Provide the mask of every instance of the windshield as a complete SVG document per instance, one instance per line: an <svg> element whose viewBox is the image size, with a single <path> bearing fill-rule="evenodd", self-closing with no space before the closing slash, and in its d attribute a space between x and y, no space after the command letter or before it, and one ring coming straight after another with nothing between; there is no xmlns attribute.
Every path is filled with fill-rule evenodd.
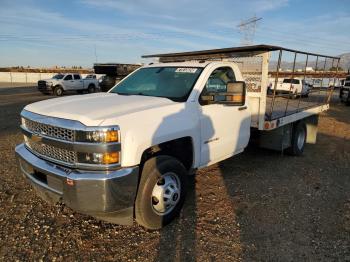
<svg viewBox="0 0 350 262"><path fill-rule="evenodd" d="M58 74L52 77L54 79L61 79L65 76L62 74Z"/></svg>
<svg viewBox="0 0 350 262"><path fill-rule="evenodd" d="M153 67L149 68L143 68L137 71L115 86L110 92L122 95L139 95L161 97L167 98L178 102L182 102L186 101L192 89L202 70L202 68L186 67Z"/></svg>
<svg viewBox="0 0 350 262"><path fill-rule="evenodd" d="M284 78L283 83L287 83L298 84L300 83L298 79L285 79Z"/></svg>

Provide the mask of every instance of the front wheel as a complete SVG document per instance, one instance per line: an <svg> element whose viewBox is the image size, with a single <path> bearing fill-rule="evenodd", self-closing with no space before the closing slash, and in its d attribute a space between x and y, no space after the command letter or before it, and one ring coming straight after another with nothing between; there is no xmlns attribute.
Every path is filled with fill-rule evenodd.
<svg viewBox="0 0 350 262"><path fill-rule="evenodd" d="M54 89L54 95L58 96L62 96L63 94L63 88L60 86L56 86Z"/></svg>
<svg viewBox="0 0 350 262"><path fill-rule="evenodd" d="M298 96L298 91L296 90L293 92L292 93L291 98L294 99L296 99Z"/></svg>
<svg viewBox="0 0 350 262"><path fill-rule="evenodd" d="M135 203L135 211L136 221L141 225L149 229L159 229L171 222L180 212L185 199L187 188L187 171L181 162L172 157L163 155L151 158L145 162L142 172L138 191Z"/></svg>
<svg viewBox="0 0 350 262"><path fill-rule="evenodd" d="M95 86L93 85L89 85L88 88L88 93L94 93L95 91Z"/></svg>

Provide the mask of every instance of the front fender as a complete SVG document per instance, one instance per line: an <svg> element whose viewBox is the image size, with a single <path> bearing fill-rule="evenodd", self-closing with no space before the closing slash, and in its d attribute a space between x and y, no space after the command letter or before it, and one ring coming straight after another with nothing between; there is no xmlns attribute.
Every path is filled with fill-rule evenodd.
<svg viewBox="0 0 350 262"><path fill-rule="evenodd" d="M131 116L120 123L122 146L121 155L121 166L134 166L140 164L143 152L153 146L180 138L186 137L190 137L193 143L194 159L194 165L199 164L200 132L200 128L198 114L194 111L181 110L172 114L163 114L163 112L157 112L159 115L154 114L140 115L133 117ZM154 119L149 117L154 115ZM159 117L162 113L163 117Z"/></svg>

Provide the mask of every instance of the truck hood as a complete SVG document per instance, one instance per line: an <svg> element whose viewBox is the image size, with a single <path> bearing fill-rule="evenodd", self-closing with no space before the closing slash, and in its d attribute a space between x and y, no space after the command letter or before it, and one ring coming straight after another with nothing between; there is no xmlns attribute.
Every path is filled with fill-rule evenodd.
<svg viewBox="0 0 350 262"><path fill-rule="evenodd" d="M99 126L105 119L118 117L119 116L123 116L145 110L177 104L177 103L165 98L142 96L135 95L127 96L109 93L95 93L97 94L80 95L50 99L27 105L24 109L25 110L42 115L78 121L87 126Z"/></svg>

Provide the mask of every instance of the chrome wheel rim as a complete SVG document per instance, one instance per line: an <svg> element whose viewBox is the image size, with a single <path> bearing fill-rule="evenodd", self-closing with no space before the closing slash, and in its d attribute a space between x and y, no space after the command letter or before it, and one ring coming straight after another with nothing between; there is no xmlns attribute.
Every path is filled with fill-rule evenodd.
<svg viewBox="0 0 350 262"><path fill-rule="evenodd" d="M159 215L163 216L170 213L175 207L178 203L180 199L181 190L181 186L180 181L178 175L172 172L169 172L164 174L159 178L152 191L151 203L154 211Z"/></svg>
<svg viewBox="0 0 350 262"><path fill-rule="evenodd" d="M62 90L60 88L57 90L57 94L60 95L62 94Z"/></svg>
<svg viewBox="0 0 350 262"><path fill-rule="evenodd" d="M306 133L305 135L305 131L303 128L298 134L297 143L298 148L300 151L303 147L305 142Z"/></svg>

